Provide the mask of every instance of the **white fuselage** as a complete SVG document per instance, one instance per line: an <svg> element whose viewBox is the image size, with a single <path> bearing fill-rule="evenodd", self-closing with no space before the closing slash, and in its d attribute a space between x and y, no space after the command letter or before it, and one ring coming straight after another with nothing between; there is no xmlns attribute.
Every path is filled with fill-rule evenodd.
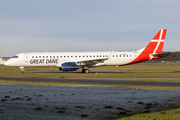
<svg viewBox="0 0 180 120"><path fill-rule="evenodd" d="M24 67L29 66L54 66L59 67L59 70L64 71L74 71L80 68L83 68L82 73L87 73L91 72L87 69L90 67L106 66L111 65L121 66L126 65L133 64L150 60L157 59L169 54L170 53L162 53L163 46L166 33L166 29L161 29L146 47L141 49L137 51L127 52L114 52L116 51L108 52L51 52L31 53L23 53L17 54L12 58L5 62L4 65L11 66L19 66L22 71L23 74L24 72Z"/></svg>
<svg viewBox="0 0 180 120"><path fill-rule="evenodd" d="M61 64L67 62L74 61L72 62L77 62L78 65L83 66L92 67L110 65L122 65L127 64L135 59L136 55L137 57L139 53L137 52L42 52L38 53L23 53L17 54L12 58L8 60L5 64L5 65L10 66L54 66L61 67ZM95 62L90 62L88 65L88 60L94 61ZM82 61L87 61L86 63L80 62ZM97 62L99 58L100 60L100 62L95 63ZM103 59L105 60L102 60Z"/></svg>

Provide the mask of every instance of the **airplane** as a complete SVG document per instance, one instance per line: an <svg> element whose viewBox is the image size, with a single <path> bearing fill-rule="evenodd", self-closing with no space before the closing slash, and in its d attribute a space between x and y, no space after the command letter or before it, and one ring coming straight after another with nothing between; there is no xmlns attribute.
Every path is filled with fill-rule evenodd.
<svg viewBox="0 0 180 120"><path fill-rule="evenodd" d="M18 66L21 70L22 75L24 72L24 67L33 66L47 66L54 67L52 66L59 67L60 72L61 71L75 71L82 68L82 73L90 73L90 71L88 68L103 66L116 66L118 67L133 64L151 60L156 59L167 56L168 55L172 53L170 52L162 52L163 47L166 33L167 29L161 29L150 42L146 47L139 50L130 52L122 51L99 52L43 52L25 53L21 53L17 54L10 59L5 62L4 65L9 66Z"/></svg>

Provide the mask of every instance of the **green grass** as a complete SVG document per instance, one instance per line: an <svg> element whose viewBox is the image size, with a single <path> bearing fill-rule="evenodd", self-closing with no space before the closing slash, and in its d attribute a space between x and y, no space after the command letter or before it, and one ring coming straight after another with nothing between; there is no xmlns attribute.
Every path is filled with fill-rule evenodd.
<svg viewBox="0 0 180 120"><path fill-rule="evenodd" d="M173 110L169 110L157 112L151 113L141 114L137 114L130 117L126 117L119 119L116 120L180 120L180 109L171 109Z"/></svg>
<svg viewBox="0 0 180 120"><path fill-rule="evenodd" d="M180 78L180 63L142 63L140 64L130 65L117 68L118 67L112 66L106 66L102 67L90 68L91 73L89 74L85 74L81 73L81 69L71 72L66 72L58 71L60 70L56 67L25 67L25 74L20 74L20 69L17 67L9 67L1 65L0 68L0 76L3 77L24 77L43 78Z"/></svg>
<svg viewBox="0 0 180 120"><path fill-rule="evenodd" d="M109 79L124 80L128 80L127 78L132 78L130 79L129 80L143 80L154 81L173 81L180 82L180 63L140 63L142 64L138 64L120 67L118 68L114 66L107 66L94 68L90 68L91 73L89 74L85 74L81 73L81 69L74 72L63 72L59 71L57 67L25 67L25 74L20 74L20 69L17 67L9 67L1 65L0 68L0 77L20 77L41 78L90 78ZM38 85L42 85L75 86L107 86L122 87L126 87L140 89L161 89L176 90L180 90L180 87L176 86L167 86L145 85L133 85L119 84L121 85L113 84L107 84L85 83L80 83L50 82L28 81L6 80L0 80L0 83L7 84L21 84ZM167 111L154 112L146 114L136 113L137 114L132 114L131 117L125 117L120 119L123 120L175 120L180 119L180 109L174 109L178 107L170 107L168 111L167 108L162 108L162 110L166 110ZM171 78L178 78L175 80L171 80ZM162 78L166 78L167 79L162 79Z"/></svg>

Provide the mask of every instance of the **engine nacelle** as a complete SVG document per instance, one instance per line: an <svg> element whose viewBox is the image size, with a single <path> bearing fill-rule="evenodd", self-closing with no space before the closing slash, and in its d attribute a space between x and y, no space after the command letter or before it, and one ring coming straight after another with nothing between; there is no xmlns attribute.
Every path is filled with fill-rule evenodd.
<svg viewBox="0 0 180 120"><path fill-rule="evenodd" d="M64 71L74 71L80 68L75 62L66 62L60 65L62 66L59 68L59 70Z"/></svg>

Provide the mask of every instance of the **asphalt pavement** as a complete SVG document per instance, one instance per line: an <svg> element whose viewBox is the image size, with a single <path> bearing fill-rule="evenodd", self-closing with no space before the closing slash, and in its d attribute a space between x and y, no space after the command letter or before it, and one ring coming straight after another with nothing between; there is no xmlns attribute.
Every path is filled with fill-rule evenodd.
<svg viewBox="0 0 180 120"><path fill-rule="evenodd" d="M87 78L83 79L71 79L67 78L69 79L63 78L30 78L14 77L0 77L0 80L19 80L23 81L21 80L26 81L44 81L48 82L46 81L62 82L71 82L86 83L103 83L118 84L134 84L138 85L136 84L141 85L156 85L171 86L180 86L180 82L172 82L156 81L139 81L131 80L131 78L130 78L126 80L115 80L111 79L113 80L109 79L108 80L106 79L85 79Z"/></svg>

